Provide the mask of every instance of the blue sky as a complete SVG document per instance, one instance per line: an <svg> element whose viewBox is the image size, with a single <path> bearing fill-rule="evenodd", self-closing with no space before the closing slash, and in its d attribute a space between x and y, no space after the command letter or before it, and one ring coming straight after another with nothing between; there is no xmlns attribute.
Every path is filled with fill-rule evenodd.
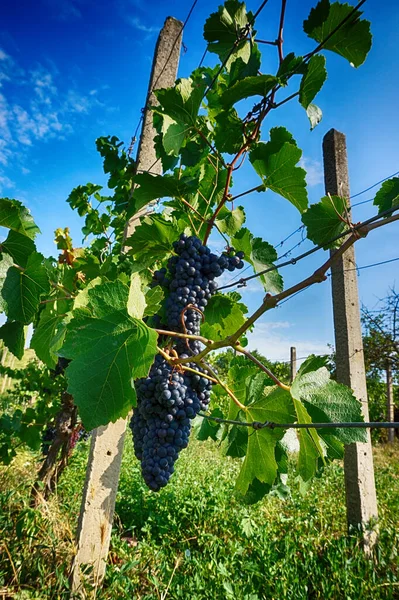
<svg viewBox="0 0 399 600"><path fill-rule="evenodd" d="M28 205L43 233L38 242L39 249L47 255L56 252L52 241L54 228L70 226L76 245L81 243L80 220L65 202L72 188L85 182L106 183L94 142L101 135L116 135L128 145L137 124L145 98L153 51L158 32L168 14L184 20L192 3L178 0L173 5L158 1L116 0L101 3L90 0L32 0L5 4L0 27L0 195L18 198ZM277 124L287 126L304 152L303 165L308 169L309 195L313 203L323 195L321 144L324 135L332 126L347 134L352 195L399 170L399 121L397 115L399 6L391 0L381 3L370 0L363 7L366 17L372 22L373 46L366 63L358 69L352 68L344 59L327 52L328 80L316 101L323 111L322 123L311 133L304 110L294 101L275 112L263 131L266 140L268 128ZM326 283L311 288L264 317L250 343L272 358L289 358L289 345L297 345L298 356L323 351L333 338L330 284ZM299 213L284 199L267 192L243 198L249 224L253 233L276 245L300 225ZM181 56L179 75L185 77L197 66L204 51L202 28L206 17L217 8L218 2L199 0L184 33L185 52ZM399 223L371 234L356 245L358 266L399 257ZM372 308L398 278L399 262L359 272L360 300ZM287 2L284 51L308 52L315 45L302 33L302 24L315 2ZM271 0L255 24L262 39L275 39L279 0ZM326 257L318 253L305 261L282 271L287 286L311 273ZM236 193L257 185L257 176L246 166L235 175ZM244 297L251 309L256 308L263 296L255 283L245 290ZM275 48L263 47L264 55L262 72L276 72ZM375 210L370 203L354 209L354 222L373 216ZM297 233L279 251L283 253L302 239ZM250 0L248 7L255 11L260 3ZM300 252L311 246L305 242L296 250ZM355 200L368 200L373 191Z"/></svg>

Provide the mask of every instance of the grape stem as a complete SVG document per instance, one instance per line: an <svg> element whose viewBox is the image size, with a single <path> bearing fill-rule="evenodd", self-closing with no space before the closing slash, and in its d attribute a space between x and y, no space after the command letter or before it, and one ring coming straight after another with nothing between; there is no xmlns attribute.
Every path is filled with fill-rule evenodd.
<svg viewBox="0 0 399 600"><path fill-rule="evenodd" d="M197 340L204 344L204 345L208 346L213 343L212 340L210 340L202 336L193 335L189 334L185 334L178 332L171 331L160 329L155 329L156 332L160 335L164 335L170 337L175 337L179 338Z"/></svg>
<svg viewBox="0 0 399 600"><path fill-rule="evenodd" d="M264 365L253 355L245 349L240 345L234 345L234 349L243 354L253 362L263 371L268 375L277 386L283 389L289 391L291 387L283 383Z"/></svg>
<svg viewBox="0 0 399 600"><path fill-rule="evenodd" d="M204 377L214 383L219 383L219 381L212 377L206 374L184 365L177 365L180 368L185 371L188 371L201 377ZM176 359L172 357L162 350L161 348L157 347L158 353L166 359L168 363L175 367L176 365Z"/></svg>
<svg viewBox="0 0 399 600"><path fill-rule="evenodd" d="M227 385L220 380L218 376L215 372L207 363L202 363L201 361L200 365L210 373L210 374L216 381L225 391L230 397L233 401L241 410L246 411L246 406L241 403Z"/></svg>

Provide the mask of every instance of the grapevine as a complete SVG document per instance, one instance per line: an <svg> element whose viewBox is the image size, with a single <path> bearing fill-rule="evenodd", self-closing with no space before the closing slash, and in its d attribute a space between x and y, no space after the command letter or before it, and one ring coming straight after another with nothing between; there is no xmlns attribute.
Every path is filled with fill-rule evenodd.
<svg viewBox="0 0 399 600"><path fill-rule="evenodd" d="M39 230L27 208L16 199L0 198L1 223L9 232L0 247L0 307L8 319L0 329L0 337L15 356L23 356L27 324L33 326L31 346L47 368L65 370L62 411L57 417L60 437L54 441L39 472L51 488L50 460L60 449L64 465L69 452L69 435L75 442L81 424L88 431L129 416L133 408L132 428L135 448L146 484L155 492L167 484L180 451L187 445L193 420L200 412L232 423L223 430L222 445L226 455L243 458L236 486L239 496L258 500L278 484L286 461L281 429L241 429L236 422L318 423L336 421L335 406L346 422L362 420L361 406L350 390L331 380L324 357L309 357L290 386L246 348L246 336L266 312L311 285L324 281L332 263L363 235L398 220L399 177L384 181L374 200L377 214L365 223L353 224L344 198L327 196L309 207L305 172L300 163L302 153L291 133L281 125L264 132L268 119L280 106L298 101L313 130L322 119L322 110L313 102L327 79L326 54L334 52L357 68L364 62L371 47L370 23L361 16L362 0L356 7L322 0L312 10L302 26L312 45L307 55L284 54L283 29L287 3L282 0L275 40L262 45L266 52L278 54L262 62L255 29L261 9L252 14L239 0L227 0L204 24L204 39L220 63L214 67L202 66L170 88L155 90L156 104L152 105L156 161L162 163L163 175L145 172L115 136L101 137L96 142L108 179L108 189L90 182L73 189L66 202L83 218L83 247L76 247L67 228L55 230L55 241L60 256L48 259L36 250L35 239ZM301 218L304 234L316 247L311 251L336 250L307 278L285 288L281 272L291 261L277 264L277 249L247 228L245 207L234 205L235 201L270 204L269 222L273 223L273 194L279 194ZM297 474L306 482L328 461L343 455L344 444L365 440L362 430L311 431L300 429ZM226 271L240 270L245 264L261 282L266 296L251 316L238 292L221 293L216 280ZM12 461L10 414L0 419L1 456ZM259 184L237 192L234 188L239 169L245 160ZM223 378L212 367L214 352L224 348L235 350ZM217 425L202 421L199 437L217 439ZM219 257L209 250L215 236L221 236L225 249ZM40 449L42 425L33 442ZM271 73L261 73L261 64L270 65ZM19 437L29 438L18 421ZM134 221L134 231L127 236L128 224ZM146 212L146 206L159 204L153 212ZM27 426L30 437L34 427Z"/></svg>

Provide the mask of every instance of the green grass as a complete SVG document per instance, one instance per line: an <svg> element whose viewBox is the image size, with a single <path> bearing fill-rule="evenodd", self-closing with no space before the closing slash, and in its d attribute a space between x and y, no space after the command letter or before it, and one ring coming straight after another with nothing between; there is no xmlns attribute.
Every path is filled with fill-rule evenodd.
<svg viewBox="0 0 399 600"><path fill-rule="evenodd" d="M192 441L188 450L181 454L176 472L169 485L158 494L149 493L142 482L129 437L124 454L109 561L103 589L98 592L97 599L182 599L186 600L341 599L350 600L399 598L398 542L399 504L399 448L378 448L375 453L380 519L380 540L373 559L366 558L360 548L358 536L346 534L345 509L342 466L336 464L327 469L321 478L314 481L306 495L302 497L294 482L292 497L284 501L277 497L269 497L257 505L248 507L238 503L233 494L234 479L240 464L220 455L214 444ZM61 480L56 497L39 510L29 509L29 490L32 479L34 456L29 454L20 455L10 468L0 471L0 594L6 590L9 598L68 598L67 573L73 551L73 536L79 509L88 448L82 447L75 454L68 470Z"/></svg>

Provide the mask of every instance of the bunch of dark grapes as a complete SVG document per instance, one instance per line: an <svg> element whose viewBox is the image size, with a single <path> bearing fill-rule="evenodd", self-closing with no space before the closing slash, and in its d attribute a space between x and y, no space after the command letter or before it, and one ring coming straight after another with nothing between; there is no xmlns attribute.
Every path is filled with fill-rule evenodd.
<svg viewBox="0 0 399 600"><path fill-rule="evenodd" d="M141 462L143 478L150 489L156 491L165 486L174 470L174 464L181 449L187 447L190 431L190 420L196 416L200 409L206 410L209 404L212 382L202 374L205 370L195 363L188 363L198 374L173 369L166 359L158 354L147 378L136 380L137 404L130 425L133 435L135 454ZM225 269L232 271L243 267L243 253L215 255L194 236L188 237L183 233L174 245L175 255L169 259L167 266L154 274L154 284L163 286L169 293L165 304L166 326L169 330L199 336L202 314L210 298L218 286L214 279L221 275ZM180 358L188 358L199 353L202 345L196 340L179 339L173 348Z"/></svg>

